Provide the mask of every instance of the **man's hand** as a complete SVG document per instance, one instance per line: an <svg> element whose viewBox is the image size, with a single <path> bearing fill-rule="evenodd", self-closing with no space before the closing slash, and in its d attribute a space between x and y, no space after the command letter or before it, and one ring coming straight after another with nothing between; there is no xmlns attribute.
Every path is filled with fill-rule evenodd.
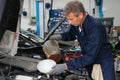
<svg viewBox="0 0 120 80"><path fill-rule="evenodd" d="M58 35L54 35L50 36L50 38L48 39L53 40L61 40L62 36L60 34Z"/></svg>
<svg viewBox="0 0 120 80"><path fill-rule="evenodd" d="M52 68L51 72L50 70L50 75L57 75L61 73L66 70L67 70L67 67L65 63L63 64L58 64Z"/></svg>

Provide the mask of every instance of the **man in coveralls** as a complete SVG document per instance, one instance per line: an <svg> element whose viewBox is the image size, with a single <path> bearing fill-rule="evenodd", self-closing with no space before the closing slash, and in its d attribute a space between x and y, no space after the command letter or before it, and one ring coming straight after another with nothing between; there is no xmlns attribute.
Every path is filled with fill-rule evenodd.
<svg viewBox="0 0 120 80"><path fill-rule="evenodd" d="M112 53L110 48L110 44L106 34L106 30L102 23L91 16L87 13L86 12L82 3L76 0L72 1L69 1L71 2L67 3L64 9L64 14L68 21L71 26L69 31L56 36L52 36L49 38L54 39L60 39L66 41L75 40L76 38L79 42L82 50L82 56L78 58L73 59L67 62L62 64L58 64L51 70L51 74L59 74L63 72L65 70L78 70L80 68L86 68L89 75L90 77L92 72L93 66L95 64L100 64L102 70L103 78L105 80L115 80L114 59L113 61L113 58Z"/></svg>

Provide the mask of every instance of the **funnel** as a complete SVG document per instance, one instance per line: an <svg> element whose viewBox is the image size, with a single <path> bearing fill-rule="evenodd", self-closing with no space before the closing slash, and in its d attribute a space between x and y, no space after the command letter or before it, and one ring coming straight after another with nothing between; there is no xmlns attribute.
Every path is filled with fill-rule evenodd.
<svg viewBox="0 0 120 80"><path fill-rule="evenodd" d="M47 59L51 59L57 62L59 62L61 58L61 54L59 46L58 41L54 40L49 40L45 42L43 46L43 50L44 52L47 57Z"/></svg>
<svg viewBox="0 0 120 80"><path fill-rule="evenodd" d="M52 69L52 66L53 68L56 64L57 63L53 60L49 59L47 59L40 61L37 65L37 69L42 73L46 74L49 79L49 74Z"/></svg>

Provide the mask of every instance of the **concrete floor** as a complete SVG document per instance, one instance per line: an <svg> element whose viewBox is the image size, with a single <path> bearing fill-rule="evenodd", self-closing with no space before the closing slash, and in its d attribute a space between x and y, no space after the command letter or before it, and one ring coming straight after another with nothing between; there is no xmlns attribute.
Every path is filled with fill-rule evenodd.
<svg viewBox="0 0 120 80"><path fill-rule="evenodd" d="M120 80L120 72L116 72L116 80Z"/></svg>

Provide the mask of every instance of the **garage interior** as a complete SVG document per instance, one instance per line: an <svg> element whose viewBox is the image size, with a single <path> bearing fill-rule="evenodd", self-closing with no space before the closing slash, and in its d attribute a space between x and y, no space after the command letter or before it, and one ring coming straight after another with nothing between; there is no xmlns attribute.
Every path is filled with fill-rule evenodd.
<svg viewBox="0 0 120 80"><path fill-rule="evenodd" d="M82 69L80 73L81 74L83 75L78 76L80 72L74 71L66 71L59 75L54 75L44 74L44 71L51 66L55 65L58 63L62 63L81 56L81 49L79 46L77 41L55 41L51 43L48 39L49 39L51 35L56 34L56 35L68 31L70 26L66 19L64 17L63 13L63 9L66 3L73 0L8 0L0 0L0 31L1 29L0 36L0 80L64 80L69 80L69 75L70 75L76 79L74 80L90 80L90 79L86 70L87 69ZM87 12L93 17L100 21L105 27L107 35L109 39L111 47L113 58L114 56L114 63L116 78L116 80L120 80L120 15L119 17L120 11L119 12L120 5L119 7L120 0L77 0L82 2L85 8L86 12ZM47 59L52 59L55 61L45 61L46 63L42 62L40 64L40 61L45 60ZM57 54L54 54L53 50L57 50ZM11 15L9 16L5 16L9 14ZM38 69L42 68L42 71ZM51 62L51 64L47 64L50 62ZM65 54L67 55L62 55ZM47 65L48 67L45 66Z"/></svg>

